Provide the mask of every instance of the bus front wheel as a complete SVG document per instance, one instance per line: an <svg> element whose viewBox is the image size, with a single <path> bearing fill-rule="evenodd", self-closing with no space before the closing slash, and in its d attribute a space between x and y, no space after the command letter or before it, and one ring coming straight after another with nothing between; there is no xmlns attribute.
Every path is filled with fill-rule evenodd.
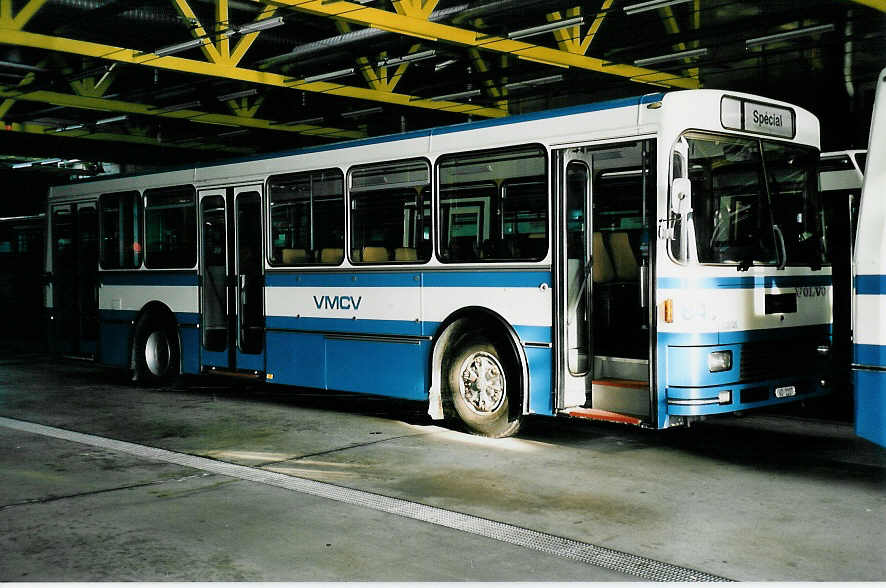
<svg viewBox="0 0 886 588"><path fill-rule="evenodd" d="M170 383L179 375L179 351L178 340L174 327L166 322L150 316L145 316L137 323L134 335L134 380L139 383L150 385L158 385Z"/></svg>
<svg viewBox="0 0 886 588"><path fill-rule="evenodd" d="M517 433L521 423L520 411L511 409L509 400L509 386L516 386L516 379L509 364L496 347L489 341L475 339L460 347L449 363L447 382L451 402L460 419L470 432L483 436L496 438L507 437Z"/></svg>

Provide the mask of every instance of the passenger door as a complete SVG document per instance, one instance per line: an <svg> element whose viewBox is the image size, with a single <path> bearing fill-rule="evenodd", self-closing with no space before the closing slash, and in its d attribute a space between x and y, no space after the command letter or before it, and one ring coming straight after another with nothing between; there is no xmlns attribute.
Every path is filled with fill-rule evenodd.
<svg viewBox="0 0 886 588"><path fill-rule="evenodd" d="M264 272L261 221L261 185L204 191L200 193L201 241L201 293L201 348L202 366L211 370L250 372L256 375L264 375L265 369Z"/></svg>
<svg viewBox="0 0 886 588"><path fill-rule="evenodd" d="M590 164L582 150L560 150L557 154L559 196L558 221L562 229L553 233L559 237L556 241L558 287L556 297L557 335L557 359L560 384L557 388L557 408L581 406L586 403L593 375L592 322L592 283L593 259L590 253L592 229L590 179Z"/></svg>
<svg viewBox="0 0 886 588"><path fill-rule="evenodd" d="M97 270L98 260L98 223L95 203L54 205L51 210L50 227L52 238L52 319L50 349L57 352L81 355L95 355L98 330Z"/></svg>

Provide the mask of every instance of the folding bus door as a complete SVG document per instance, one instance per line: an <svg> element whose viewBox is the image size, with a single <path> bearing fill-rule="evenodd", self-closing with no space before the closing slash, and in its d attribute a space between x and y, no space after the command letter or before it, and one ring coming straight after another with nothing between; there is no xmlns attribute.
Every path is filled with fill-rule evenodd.
<svg viewBox="0 0 886 588"><path fill-rule="evenodd" d="M261 227L261 186L202 191L200 196L201 240L201 364L210 370L249 372L256 375L263 374L265 370L264 337L264 284Z"/></svg>
<svg viewBox="0 0 886 588"><path fill-rule="evenodd" d="M52 309L50 325L50 349L56 352L83 355L95 354L98 329L97 272L98 257L97 246L97 214L95 203L54 205L50 212Z"/></svg>
<svg viewBox="0 0 886 588"><path fill-rule="evenodd" d="M554 152L558 175L558 217L556 275L556 354L558 366L557 408L574 416L639 424L651 418L650 356L651 334L648 311L649 289L649 198L654 186L649 167L651 142L645 141L627 141L618 143L571 148Z"/></svg>

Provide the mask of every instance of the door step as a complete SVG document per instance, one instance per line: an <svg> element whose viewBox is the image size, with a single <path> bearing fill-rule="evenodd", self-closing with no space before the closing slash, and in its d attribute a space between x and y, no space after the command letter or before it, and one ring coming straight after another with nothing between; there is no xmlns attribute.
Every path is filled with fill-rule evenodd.
<svg viewBox="0 0 886 588"><path fill-rule="evenodd" d="M640 425L643 421L639 418L634 416L599 409L587 408L575 408L564 411L563 414L577 418L582 418L591 420L612 422L636 425Z"/></svg>
<svg viewBox="0 0 886 588"><path fill-rule="evenodd" d="M204 374L224 376L227 377L236 377L250 379L265 380L265 373L260 371L250 370L239 371L230 369L213 366L203 366L202 371Z"/></svg>

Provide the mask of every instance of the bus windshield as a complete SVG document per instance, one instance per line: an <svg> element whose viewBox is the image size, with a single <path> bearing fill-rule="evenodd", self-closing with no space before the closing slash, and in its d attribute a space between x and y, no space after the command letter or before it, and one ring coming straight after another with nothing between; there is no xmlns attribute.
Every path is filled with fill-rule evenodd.
<svg viewBox="0 0 886 588"><path fill-rule="evenodd" d="M699 263L735 264L742 268L757 264L774 264L781 261L784 265L819 267L824 262L821 211L817 187L816 163L818 156L814 149L799 146L741 137L718 136L692 133L684 136L688 146L688 175L692 185L692 208Z"/></svg>

